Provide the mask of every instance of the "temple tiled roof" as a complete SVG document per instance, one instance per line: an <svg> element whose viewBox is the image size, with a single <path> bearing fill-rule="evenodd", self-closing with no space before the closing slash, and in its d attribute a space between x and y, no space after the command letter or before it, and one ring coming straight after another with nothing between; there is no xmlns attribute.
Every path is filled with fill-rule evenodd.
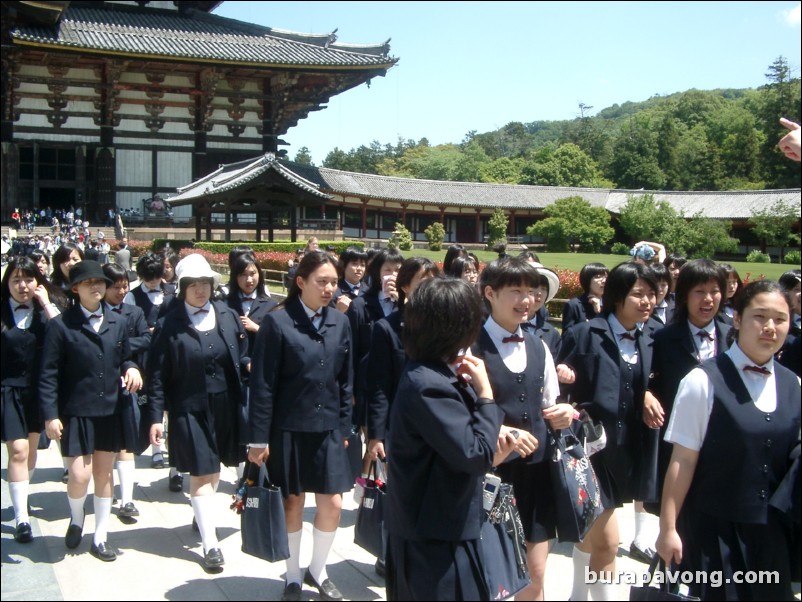
<svg viewBox="0 0 802 602"><path fill-rule="evenodd" d="M701 213L705 217L724 219L749 219L755 210L768 209L778 201L783 200L802 210L802 193L801 189L750 191L690 192L594 189L586 188L514 185L409 179L342 171L277 160L270 154L255 159L225 166L213 174L179 190L179 194L169 199L174 204L188 204L207 195L233 190L257 177L267 169L275 169L286 179L305 190L326 198L330 195L425 205L429 207L464 207L480 209L514 209L541 210L559 199L579 195L593 206L604 208L613 214L619 214L630 195L653 194L656 202L665 201L673 208L688 217ZM213 187L211 181L217 182Z"/></svg>
<svg viewBox="0 0 802 602"><path fill-rule="evenodd" d="M376 45L350 45L336 43L336 34L304 34L263 27L198 11L183 12L97 2L93 3L75 3L66 9L59 23L53 27L24 24L19 25L10 32L15 44L169 59L198 60L265 65L308 66L327 68L388 68L397 61L389 55L389 41Z"/></svg>

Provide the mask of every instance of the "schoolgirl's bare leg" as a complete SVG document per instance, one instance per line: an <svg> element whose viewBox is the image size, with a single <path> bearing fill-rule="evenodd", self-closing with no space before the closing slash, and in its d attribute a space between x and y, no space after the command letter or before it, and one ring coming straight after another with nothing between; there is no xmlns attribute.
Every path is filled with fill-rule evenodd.
<svg viewBox="0 0 802 602"><path fill-rule="evenodd" d="M550 546L549 541L535 543L527 542L526 546L527 550L527 564L531 581L530 585L517 594L515 597L516 602L544 600L544 583L546 564Z"/></svg>
<svg viewBox="0 0 802 602"><path fill-rule="evenodd" d="M612 576L615 569L615 562L619 541L619 527L614 509L609 509L604 511L594 523L583 542L576 545L579 550L590 554L589 569L597 574L599 580L589 586L593 600L612 600L615 596L615 589L612 583Z"/></svg>

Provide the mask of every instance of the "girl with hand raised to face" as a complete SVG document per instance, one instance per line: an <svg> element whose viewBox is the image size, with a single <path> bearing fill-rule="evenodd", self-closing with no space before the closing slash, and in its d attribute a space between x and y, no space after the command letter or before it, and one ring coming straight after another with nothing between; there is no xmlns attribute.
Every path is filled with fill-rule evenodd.
<svg viewBox="0 0 802 602"><path fill-rule="evenodd" d="M690 594L713 600L793 600L791 555L798 554L798 540L792 548L790 525L799 519L799 459L788 470L789 459L799 444L800 420L800 379L772 359L787 337L793 304L777 282L762 280L749 283L735 299L733 321L737 342L724 353L702 363L680 382L665 438L674 446L664 485L657 552L668 563L679 563L682 570L717 572L722 578L717 583L698 581L690 585ZM753 582L733 577L739 573L770 571L774 578ZM775 495L784 478L796 483L787 499ZM783 516L776 507L790 507L789 516Z"/></svg>
<svg viewBox="0 0 802 602"><path fill-rule="evenodd" d="M272 482L281 487L285 500L285 511L290 555L287 566L284 600L300 600L302 582L317 589L325 600L340 600L343 596L327 574L327 559L339 525L342 505L342 493L351 489L353 480L346 450L352 422L352 374L350 325L345 315L329 305L338 283L336 260L324 251L309 251L302 259L285 301L264 317L257 334L254 351L249 410L250 447L248 457L255 464L267 463ZM303 577L299 568L305 494L315 493L316 509L314 521L312 560Z"/></svg>

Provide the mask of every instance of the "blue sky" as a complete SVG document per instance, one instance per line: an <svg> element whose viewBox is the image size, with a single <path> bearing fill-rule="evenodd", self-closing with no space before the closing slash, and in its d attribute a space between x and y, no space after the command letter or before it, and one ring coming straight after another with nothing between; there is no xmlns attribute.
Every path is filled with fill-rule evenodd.
<svg viewBox="0 0 802 602"><path fill-rule="evenodd" d="M339 42L356 44L381 43L390 38L391 55L401 60L388 74L333 98L326 109L313 113L283 136L291 159L302 145L308 147L317 166L335 146L346 151L375 140L393 144L400 138L418 140L425 136L432 144L459 143L469 131L492 131L512 121L562 120L577 117L579 103L592 106L591 114L610 106L691 89L752 88L765 84L767 68L780 55L786 57L795 77L800 76L800 1L733 2L277 2L226 2L213 14L267 26L307 33L328 33L336 28Z"/></svg>

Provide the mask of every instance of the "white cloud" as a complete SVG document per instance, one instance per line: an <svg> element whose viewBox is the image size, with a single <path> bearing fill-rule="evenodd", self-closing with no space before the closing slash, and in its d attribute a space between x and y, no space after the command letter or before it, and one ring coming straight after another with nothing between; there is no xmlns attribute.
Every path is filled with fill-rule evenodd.
<svg viewBox="0 0 802 602"><path fill-rule="evenodd" d="M796 26L800 25L800 16L801 8L802 4L797 4L794 8L784 11L783 12L783 18L786 24L790 26Z"/></svg>

